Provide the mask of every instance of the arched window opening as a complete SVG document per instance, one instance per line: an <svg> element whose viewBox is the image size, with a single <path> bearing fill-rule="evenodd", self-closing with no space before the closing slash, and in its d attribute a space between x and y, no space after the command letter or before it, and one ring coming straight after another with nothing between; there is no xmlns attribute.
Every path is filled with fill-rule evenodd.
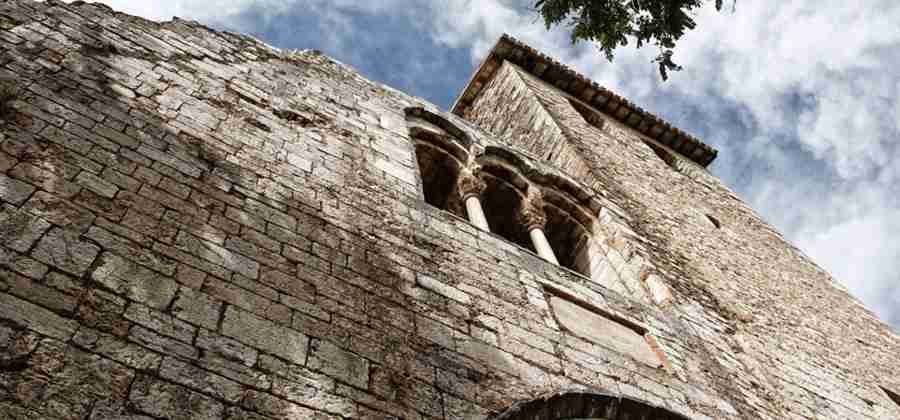
<svg viewBox="0 0 900 420"><path fill-rule="evenodd" d="M483 209L491 232L501 236L505 239L533 252L536 252L528 233L522 224L519 217L524 201L524 193L516 187L503 179L488 173L483 172L482 177L486 184L486 188L482 196Z"/></svg>
<svg viewBox="0 0 900 420"><path fill-rule="evenodd" d="M587 230L576 220L563 210L548 203L544 208L546 216L545 234L551 246L560 265L590 278L591 261L589 245L589 236Z"/></svg>
<svg viewBox="0 0 900 420"><path fill-rule="evenodd" d="M591 237L590 227L593 219L585 209L571 199L568 195L551 188L542 188L542 195L544 202L544 209L547 219L544 229L547 239L554 251L560 265L588 277L591 277L592 260Z"/></svg>
<svg viewBox="0 0 900 420"><path fill-rule="evenodd" d="M642 401L601 391L593 392L576 391L572 392L562 392L518 403L496 415L489 417L490 420L524 420L541 419L546 420L589 419L626 420L638 419L655 420L689 420L685 416Z"/></svg>
<svg viewBox="0 0 900 420"><path fill-rule="evenodd" d="M445 118L430 112L420 107L414 107L405 109L407 121L411 128L419 126L427 131L437 132L454 139L454 141L458 142L460 147L464 152L469 150L472 144L472 141L467 134ZM461 160L463 158L458 156Z"/></svg>
<svg viewBox="0 0 900 420"><path fill-rule="evenodd" d="M457 182L468 157L468 151L472 141L465 134L444 118L419 108L410 108L406 110L407 123L410 135L414 142L416 158L420 173L425 201L433 206L461 217L465 217L459 195L456 190Z"/></svg>
<svg viewBox="0 0 900 420"><path fill-rule="evenodd" d="M464 215L459 213L461 206L454 201L459 199L454 191L463 164L443 150L429 143L417 141L415 149L418 164L421 176L425 201L429 204L440 209L453 212L462 218Z"/></svg>

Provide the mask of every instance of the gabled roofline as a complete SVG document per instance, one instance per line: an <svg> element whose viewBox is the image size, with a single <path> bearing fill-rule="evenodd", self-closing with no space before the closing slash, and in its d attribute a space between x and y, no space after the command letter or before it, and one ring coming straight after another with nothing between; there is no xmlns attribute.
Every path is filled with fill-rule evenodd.
<svg viewBox="0 0 900 420"><path fill-rule="evenodd" d="M663 144L705 168L716 158L718 151L695 137L685 132L578 73L564 65L504 33L481 64L453 105L451 112L462 117L478 96L485 85L491 80L503 61L508 61L517 65L533 75L590 105L599 111L614 118L624 124Z"/></svg>

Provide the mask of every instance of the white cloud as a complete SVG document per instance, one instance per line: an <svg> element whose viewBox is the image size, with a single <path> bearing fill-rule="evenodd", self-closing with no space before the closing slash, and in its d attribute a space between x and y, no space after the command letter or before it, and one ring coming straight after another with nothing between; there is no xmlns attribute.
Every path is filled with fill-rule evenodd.
<svg viewBox="0 0 900 420"><path fill-rule="evenodd" d="M900 178L900 166L893 165L900 128L900 38L900 4L894 0L851 2L843 0L780 2L737 1L737 11L717 12L708 6L698 13L698 29L685 36L675 55L686 71L674 74L671 81L661 84L650 61L655 50L621 49L613 66L589 46L572 47L564 30L548 33L524 0L289 0L146 1L108 0L114 8L155 19L167 19L173 15L205 21L223 21L250 7L271 15L296 6L312 10L337 28L330 41L343 47L341 31L352 31L352 24L343 19L348 13L405 15L436 42L451 47L470 47L473 65L483 57L502 32L507 32L575 67L601 83L693 131L707 133L706 139L722 148L716 171L736 185L750 203L885 318L900 322L900 289L897 281L900 227L896 185ZM692 121L671 103L693 107L709 121ZM727 120L753 130L732 132L733 127L713 125Z"/></svg>

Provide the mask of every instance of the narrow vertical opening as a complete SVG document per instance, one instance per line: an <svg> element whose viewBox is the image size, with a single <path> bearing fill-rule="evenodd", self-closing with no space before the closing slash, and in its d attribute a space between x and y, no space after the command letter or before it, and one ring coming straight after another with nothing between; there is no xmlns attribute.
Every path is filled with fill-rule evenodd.
<svg viewBox="0 0 900 420"><path fill-rule="evenodd" d="M422 190L426 203L464 218L462 206L459 202L456 186L461 172L468 157L468 152L471 142L464 133L443 118L419 108L406 109L409 132L414 144L416 158L422 183Z"/></svg>
<svg viewBox="0 0 900 420"><path fill-rule="evenodd" d="M544 212L547 218L545 233L560 265L587 277L591 277L592 259L591 233L588 227L593 219L591 215L575 201L573 194L577 194L573 187L556 181L556 186L552 188L542 188L542 195L544 199Z"/></svg>
<svg viewBox="0 0 900 420"><path fill-rule="evenodd" d="M544 209L547 219L544 231L560 265L590 278L590 262L589 247L587 231L565 211L553 205L546 205Z"/></svg>
<svg viewBox="0 0 900 420"><path fill-rule="evenodd" d="M486 184L486 188L482 196L483 209L491 231L507 240L533 252L536 252L527 231L520 221L519 212L523 205L524 194L511 184L496 176L485 174L483 176Z"/></svg>
<svg viewBox="0 0 900 420"><path fill-rule="evenodd" d="M461 164L442 150L427 143L416 143L416 155L421 176L425 201L429 204L440 209L449 211L460 206L450 206L455 186L461 170Z"/></svg>

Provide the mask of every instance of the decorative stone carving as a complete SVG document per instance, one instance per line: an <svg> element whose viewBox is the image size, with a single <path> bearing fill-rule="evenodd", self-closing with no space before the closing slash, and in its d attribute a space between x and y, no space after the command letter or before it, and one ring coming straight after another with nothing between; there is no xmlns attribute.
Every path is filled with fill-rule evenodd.
<svg viewBox="0 0 900 420"><path fill-rule="evenodd" d="M532 190L523 202L518 214L519 221L526 231L530 231L536 229L543 229L546 223L547 218L543 208L543 200L539 191L535 190Z"/></svg>
<svg viewBox="0 0 900 420"><path fill-rule="evenodd" d="M481 178L477 176L470 170L466 170L460 173L457 185L461 201L464 202L469 198L473 196L480 197L486 188L486 183Z"/></svg>

